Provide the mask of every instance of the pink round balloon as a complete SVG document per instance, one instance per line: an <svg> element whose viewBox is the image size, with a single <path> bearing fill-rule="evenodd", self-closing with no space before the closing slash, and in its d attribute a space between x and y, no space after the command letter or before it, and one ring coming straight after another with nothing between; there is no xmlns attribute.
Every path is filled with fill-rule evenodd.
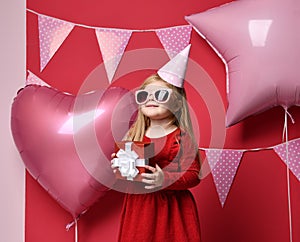
<svg viewBox="0 0 300 242"><path fill-rule="evenodd" d="M29 85L19 91L12 105L11 120L11 127L14 140L24 163L28 171L49 194L65 209L75 218L86 210L101 197L105 195L109 188L115 181L110 165L111 153L113 153L115 140L119 141L127 131L133 118L133 113L137 110L132 93L120 87L111 87L106 90L101 90L76 96L61 92L49 87L34 85Z"/></svg>
<svg viewBox="0 0 300 242"><path fill-rule="evenodd" d="M286 109L293 105L300 105L300 53L299 49L300 41L300 33L299 29L300 17L299 13L300 9L300 1L284 0L240 0L223 5L204 12L191 15L185 18L203 38L209 43L226 65L227 79L227 90L228 104L226 126L231 126L251 115L264 111L274 106L281 106Z"/></svg>

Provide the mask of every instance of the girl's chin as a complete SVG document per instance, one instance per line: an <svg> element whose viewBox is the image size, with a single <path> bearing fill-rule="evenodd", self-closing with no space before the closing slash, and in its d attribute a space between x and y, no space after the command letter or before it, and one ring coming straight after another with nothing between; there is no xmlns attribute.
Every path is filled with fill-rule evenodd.
<svg viewBox="0 0 300 242"><path fill-rule="evenodd" d="M141 110L144 115L151 119L164 119L169 116L170 116L171 112L167 109L163 108L159 106L155 106L151 107L145 107Z"/></svg>
<svg viewBox="0 0 300 242"><path fill-rule="evenodd" d="M143 114L152 120L161 120L168 119L170 115L165 113L149 112Z"/></svg>

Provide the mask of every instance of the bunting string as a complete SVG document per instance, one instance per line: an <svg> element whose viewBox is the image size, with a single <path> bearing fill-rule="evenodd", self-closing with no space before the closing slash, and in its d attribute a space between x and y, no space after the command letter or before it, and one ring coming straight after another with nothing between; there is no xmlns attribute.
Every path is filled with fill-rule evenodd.
<svg viewBox="0 0 300 242"><path fill-rule="evenodd" d="M42 14L38 12L28 8L26 8L26 12L27 11L39 16L42 16L58 20L66 22L74 25L79 27L93 29L101 29L105 30L106 29L121 30L135 32L154 32L158 30L165 30L179 27L183 27L183 26L193 28L189 25L181 25L168 27L151 29L125 29L121 28L105 27L95 26L82 24L69 21L60 19L58 18L52 17L48 15Z"/></svg>
<svg viewBox="0 0 300 242"><path fill-rule="evenodd" d="M204 151L213 149L214 150L229 150L229 151L231 150L245 152L254 152L264 150L271 150L275 148L278 144L277 145L265 147L261 147L260 149L260 147L245 149L228 148L223 148L221 149L215 148L199 147L199 151L200 150ZM298 139L294 139L296 140L300 139L300 138L296 138Z"/></svg>
<svg viewBox="0 0 300 242"><path fill-rule="evenodd" d="M155 32L170 59L172 58L186 47L190 41L192 26L188 25L185 25L169 27L164 28L140 30L129 29L111 28L85 25L64 20L52 17L42 14L28 8L27 11L37 15L38 17L39 34L40 56L40 70L42 72L56 52L61 46L72 31L75 26L92 29L94 30L99 46L107 76L109 83L111 83L133 32Z"/></svg>
<svg viewBox="0 0 300 242"><path fill-rule="evenodd" d="M291 200L290 199L290 171L294 174L296 178L300 181L300 138L289 140L288 139L287 127L285 130L285 138L282 143L272 146L260 148L244 149L221 149L207 148L199 147L199 149L205 152L209 167L214 181L221 205L224 206L226 199L233 181L242 157L244 152L255 152L263 150L274 150L275 152L286 165L287 172L288 200L289 217L290 233L290 238L292 235ZM287 112L285 118L285 126L287 126Z"/></svg>

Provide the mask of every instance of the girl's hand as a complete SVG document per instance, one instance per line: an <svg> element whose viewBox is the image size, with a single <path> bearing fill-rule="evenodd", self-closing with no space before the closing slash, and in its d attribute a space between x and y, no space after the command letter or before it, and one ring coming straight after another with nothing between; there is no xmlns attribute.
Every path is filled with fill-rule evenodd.
<svg viewBox="0 0 300 242"><path fill-rule="evenodd" d="M116 167L113 163L113 158L117 157L116 156L116 153L113 153L111 156L112 160L111 161L111 168L112 168L114 173L116 173L116 172L118 168L119 167Z"/></svg>
<svg viewBox="0 0 300 242"><path fill-rule="evenodd" d="M154 189L154 188L162 186L162 185L164 181L164 174L161 168L156 164L156 166L155 168L151 166L146 165L145 168L151 171L153 173L142 173L141 176L143 177L142 182L143 182L150 185L148 185L145 186L145 189Z"/></svg>

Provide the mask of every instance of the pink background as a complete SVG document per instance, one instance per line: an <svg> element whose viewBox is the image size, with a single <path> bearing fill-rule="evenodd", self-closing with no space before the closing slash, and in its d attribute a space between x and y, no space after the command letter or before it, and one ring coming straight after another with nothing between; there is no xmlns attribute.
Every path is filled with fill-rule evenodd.
<svg viewBox="0 0 300 242"><path fill-rule="evenodd" d="M10 130L10 107L17 90L24 85L25 71L25 1L21 0L12 0L10 1L0 1L0 13L1 19L0 28L1 32L0 59L1 79L0 98L0 108L1 112L0 125L0 148L1 152L0 173L1 180L0 187L1 195L0 206L1 210L0 223L0 227L1 241L24 242L25 216L24 212L25 202L25 173L24 166L13 142Z"/></svg>

